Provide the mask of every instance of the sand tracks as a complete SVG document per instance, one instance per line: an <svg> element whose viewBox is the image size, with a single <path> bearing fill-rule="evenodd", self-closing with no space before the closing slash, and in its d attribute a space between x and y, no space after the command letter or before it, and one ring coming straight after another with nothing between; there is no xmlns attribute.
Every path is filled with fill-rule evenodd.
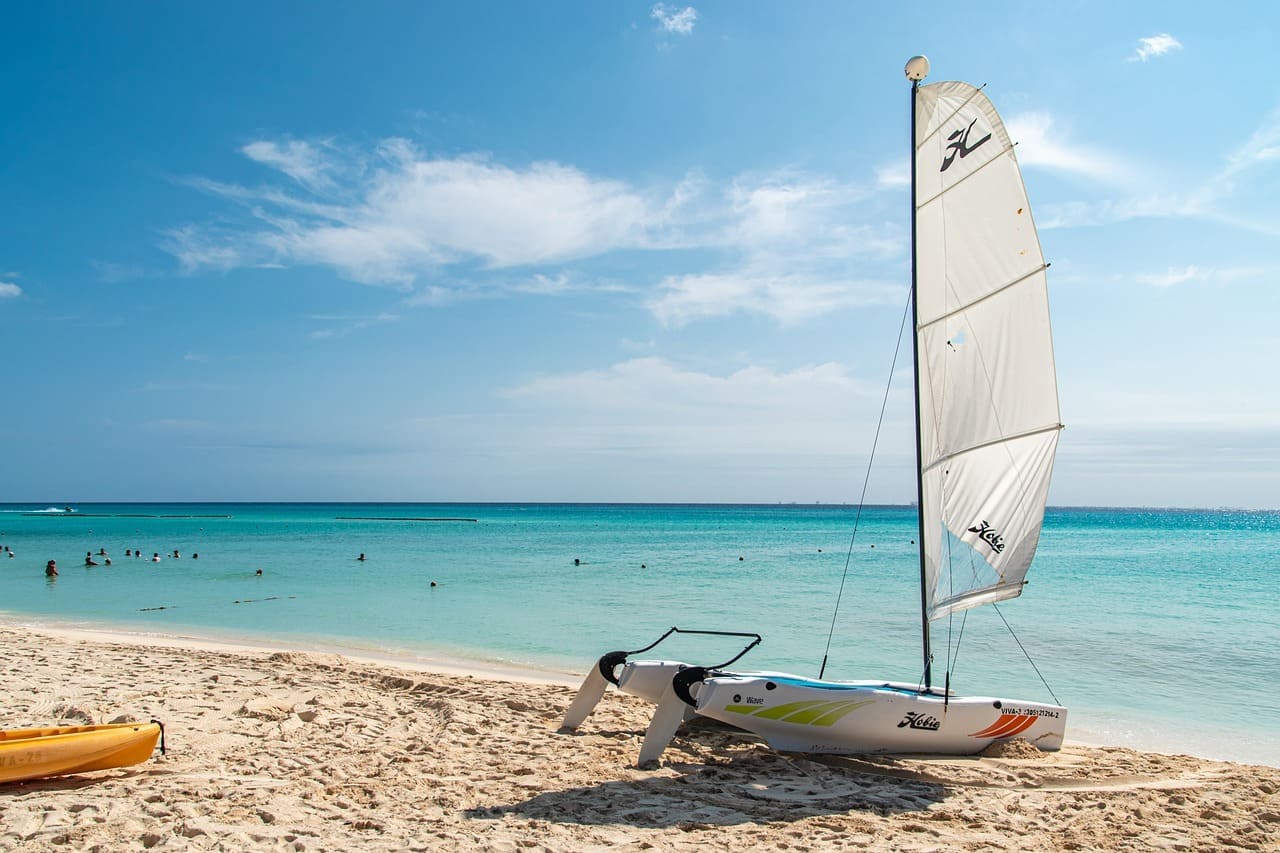
<svg viewBox="0 0 1280 853"><path fill-rule="evenodd" d="M572 689L402 671L326 655L216 652L75 641L0 626L10 682L27 688L0 694L0 717L10 726L158 717L166 723L170 753L134 768L0 788L0 848L103 850L507 850L745 849L830 850L1280 849L1280 771L1112 749L1071 747L1053 756L1007 748L997 754L971 758L816 758L775 753L747 734L703 722L683 728L656 771L633 767L651 708L611 691L578 734L556 733Z"/></svg>

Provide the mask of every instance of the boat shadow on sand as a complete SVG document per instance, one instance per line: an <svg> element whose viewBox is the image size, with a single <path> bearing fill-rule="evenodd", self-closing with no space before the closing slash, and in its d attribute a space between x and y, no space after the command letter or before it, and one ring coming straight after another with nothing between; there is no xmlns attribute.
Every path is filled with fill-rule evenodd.
<svg viewBox="0 0 1280 853"><path fill-rule="evenodd" d="M698 720L686 725L658 769L633 772L635 778L615 779L578 787L537 793L520 802L467 810L468 818L495 819L510 815L553 822L590 825L622 824L650 828L695 828L705 825L730 825L776 821L791 822L817 816L863 812L885 815L923 811L950 795L948 787L886 757L865 759L775 752L749 734ZM632 739L638 732L597 731L595 736Z"/></svg>

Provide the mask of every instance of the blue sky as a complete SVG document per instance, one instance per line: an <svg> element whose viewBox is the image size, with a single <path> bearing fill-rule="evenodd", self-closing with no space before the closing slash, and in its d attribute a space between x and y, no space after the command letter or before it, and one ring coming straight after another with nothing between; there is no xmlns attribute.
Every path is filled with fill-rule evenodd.
<svg viewBox="0 0 1280 853"><path fill-rule="evenodd" d="M1064 431L1051 496L1052 504L1276 507L1280 466L1280 389L1272 351L1280 299L1280 73L1269 59L1280 25L1272 4L1132 3L984 4L981 16L956 3L391 3L149 4L121 2L12 5L0 30L0 356L3 362L0 501L319 500L856 501L909 284L906 58L929 54L935 79L984 83L1014 136L1048 260ZM900 503L912 500L909 376L900 360L869 498Z"/></svg>

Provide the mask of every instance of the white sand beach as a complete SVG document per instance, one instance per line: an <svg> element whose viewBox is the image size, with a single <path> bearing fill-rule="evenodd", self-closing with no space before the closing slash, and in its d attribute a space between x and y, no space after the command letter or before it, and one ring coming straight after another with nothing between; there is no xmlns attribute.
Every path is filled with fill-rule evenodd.
<svg viewBox="0 0 1280 853"><path fill-rule="evenodd" d="M638 770L634 763L650 708L640 701L611 692L577 734L555 731L574 692L571 679L517 679L513 673L430 672L325 654L0 625L6 660L6 689L0 697L0 728L158 718L165 724L168 753L131 768L0 786L0 848L99 850L674 850L701 847L723 850L1280 850L1280 769L1076 744L1049 755L1017 742L973 758L842 758L778 754L747 734L696 722L681 732L657 770Z"/></svg>

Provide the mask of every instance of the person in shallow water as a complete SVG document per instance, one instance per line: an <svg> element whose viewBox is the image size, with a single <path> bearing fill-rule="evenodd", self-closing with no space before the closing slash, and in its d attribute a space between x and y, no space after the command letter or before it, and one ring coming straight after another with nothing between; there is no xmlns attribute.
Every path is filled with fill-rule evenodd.
<svg viewBox="0 0 1280 853"><path fill-rule="evenodd" d="M97 562L93 560L91 552L87 552L85 559L85 567L94 566L98 566Z"/></svg>
<svg viewBox="0 0 1280 853"><path fill-rule="evenodd" d="M58 573L55 560L49 560L46 566L45 573L46 577L56 577Z"/></svg>
<svg viewBox="0 0 1280 853"><path fill-rule="evenodd" d="M364 553L363 552L356 558L357 560L358 561L365 561L366 557Z"/></svg>

